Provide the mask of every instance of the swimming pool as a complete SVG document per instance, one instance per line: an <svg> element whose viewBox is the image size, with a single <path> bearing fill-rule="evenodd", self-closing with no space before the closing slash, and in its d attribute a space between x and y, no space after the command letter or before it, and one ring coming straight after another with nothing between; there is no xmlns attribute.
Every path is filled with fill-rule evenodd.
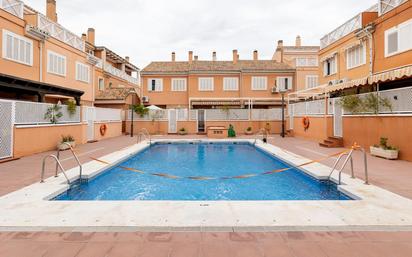
<svg viewBox="0 0 412 257"><path fill-rule="evenodd" d="M85 183L76 184L69 190L53 199L60 201L123 200L175 200L184 201L207 200L241 200L245 201L266 200L350 200L350 198L337 190L337 185L327 181L320 181L313 178L298 169L291 169L280 173L264 174L266 172L290 167L288 164L248 143L155 143L143 151ZM235 178L246 174L261 174L254 177ZM124 166L145 172L145 174L130 170L124 169ZM209 178L209 180L202 180L198 178ZM162 176L169 173L168 177Z"/></svg>

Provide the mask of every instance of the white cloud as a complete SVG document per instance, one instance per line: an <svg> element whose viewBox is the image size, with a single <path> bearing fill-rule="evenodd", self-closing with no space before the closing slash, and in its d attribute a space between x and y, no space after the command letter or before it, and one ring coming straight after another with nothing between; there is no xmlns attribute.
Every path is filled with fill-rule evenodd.
<svg viewBox="0 0 412 257"><path fill-rule="evenodd" d="M142 68L151 61L160 60L169 60L171 51L176 51L178 60L186 60L188 51L192 50L201 59L211 59L211 51L217 51L218 59L231 59L231 49L238 49L242 58L251 58L253 49L259 50L261 58L270 58L275 50L277 40L282 39L288 44L293 44L297 34L302 36L304 44L313 45L318 45L321 37L358 13L375 4L378 0L310 0L289 0L285 1L271 0L151 0L57 0L59 22L68 29L79 34L86 31L88 27L94 27L96 31L96 41L98 45L104 45L123 56L129 55L133 62ZM23 0L29 5L44 13L46 0Z"/></svg>

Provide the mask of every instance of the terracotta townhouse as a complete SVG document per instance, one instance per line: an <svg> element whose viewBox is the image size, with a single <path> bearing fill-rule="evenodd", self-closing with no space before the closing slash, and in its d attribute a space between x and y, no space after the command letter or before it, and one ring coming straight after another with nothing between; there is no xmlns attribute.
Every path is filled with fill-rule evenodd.
<svg viewBox="0 0 412 257"><path fill-rule="evenodd" d="M400 151L400 159L412 160L412 149L408 142L412 141L411 134L407 132L412 124L412 89L411 85L412 69L411 65L412 55L412 1L400 1L380 0L377 4L355 16L322 38L319 56L319 86L308 90L301 90L291 96L291 103L290 128L293 128L295 135L318 141L324 146L331 147L339 145L350 146L355 142L364 146L367 150L371 145L379 144L380 138L387 138L390 145L397 147ZM302 121L305 116L310 120L310 126L305 128Z"/></svg>
<svg viewBox="0 0 412 257"><path fill-rule="evenodd" d="M121 134L121 109L132 102L130 95L137 95L139 88L138 68L131 63L127 57L123 58L106 48L95 45L95 29L89 29L87 34L79 36L60 24L58 20L56 0L46 0L46 15L17 0L0 1L0 28L1 32L0 45L1 50L0 67L0 101L2 122L0 122L1 140L0 159L22 156L55 148L62 135L71 135L80 143ZM106 125L108 133L103 136L98 130L102 122ZM112 108L95 108L95 106ZM67 105L69 100L74 104Z"/></svg>
<svg viewBox="0 0 412 257"><path fill-rule="evenodd" d="M187 61L177 61L175 53L172 53L170 61L158 62L153 62L143 69L141 73L143 94L143 104L147 106L153 105L166 110L161 119L155 122L149 117L137 124L136 129L140 127L148 127L152 132L169 133L174 133L183 128L189 133L205 133L209 126L222 126L227 128L231 123L239 134L248 129L255 133L265 126L270 121L272 132L280 132L281 106L281 92L287 93L296 89L296 71L294 67L286 63L275 60L260 60L257 51L252 52L250 59L241 59L237 50L233 50L233 60L218 60L216 51L212 53L211 60L201 60L190 51Z"/></svg>

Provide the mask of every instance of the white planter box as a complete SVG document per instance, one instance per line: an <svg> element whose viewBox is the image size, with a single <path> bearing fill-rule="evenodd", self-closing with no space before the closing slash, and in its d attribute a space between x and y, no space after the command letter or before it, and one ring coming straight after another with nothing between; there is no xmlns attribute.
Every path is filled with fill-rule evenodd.
<svg viewBox="0 0 412 257"><path fill-rule="evenodd" d="M59 143L57 147L58 149L62 151L70 149L69 148L69 146L65 144ZM68 143L73 147L71 148L75 148L75 144L76 145L74 141L70 142L66 142Z"/></svg>
<svg viewBox="0 0 412 257"><path fill-rule="evenodd" d="M378 147L371 146L370 149L371 155L384 158L391 160L395 160L398 159L399 150L386 150L382 148Z"/></svg>

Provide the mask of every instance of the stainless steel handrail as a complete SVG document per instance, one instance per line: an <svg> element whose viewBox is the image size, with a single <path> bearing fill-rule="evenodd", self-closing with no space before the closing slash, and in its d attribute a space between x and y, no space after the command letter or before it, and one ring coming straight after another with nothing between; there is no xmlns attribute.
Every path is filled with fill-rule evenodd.
<svg viewBox="0 0 412 257"><path fill-rule="evenodd" d="M150 146L151 144L151 136L147 129L146 128L142 128L142 130L141 128L138 134L138 142L139 144L142 140L141 141L142 137L143 135L146 141L147 138L149 141Z"/></svg>
<svg viewBox="0 0 412 257"><path fill-rule="evenodd" d="M82 172L83 168L81 163L77 156L72 147L69 143L65 142L61 143L69 147L70 150L76 161L79 166L79 177L81 180L82 174ZM58 149L57 152L57 158L60 159L60 155L61 149ZM56 175L58 170L58 165L56 163Z"/></svg>
<svg viewBox="0 0 412 257"><path fill-rule="evenodd" d="M70 185L71 184L70 180L66 174L64 169L61 164L61 163L57 157L58 156L53 155L49 155L43 158L42 167L41 179L40 183L44 183L45 165L46 161L48 158L52 158L56 161L57 165L60 169L64 175L66 179L68 184ZM56 171L55 177L58 177L58 173Z"/></svg>
<svg viewBox="0 0 412 257"><path fill-rule="evenodd" d="M260 135L264 136L266 133L266 137L268 134L267 130L262 128L262 129L259 130L255 135L254 145L255 145L258 139L259 135Z"/></svg>

